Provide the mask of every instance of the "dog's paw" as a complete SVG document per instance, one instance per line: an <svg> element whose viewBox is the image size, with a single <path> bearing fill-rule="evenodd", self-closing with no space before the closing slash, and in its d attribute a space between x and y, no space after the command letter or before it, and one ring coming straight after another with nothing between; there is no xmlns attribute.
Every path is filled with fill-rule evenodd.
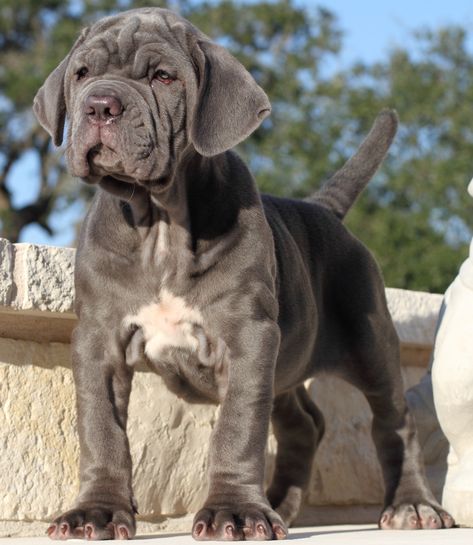
<svg viewBox="0 0 473 545"><path fill-rule="evenodd" d="M55 519L48 529L47 533L51 539L61 540L70 539L104 540L115 539L130 539L135 535L136 529L135 519L133 513L124 509L120 508L115 509L109 506L105 507L99 505L74 509L67 512Z"/></svg>
<svg viewBox="0 0 473 545"><path fill-rule="evenodd" d="M196 540L227 540L231 541L244 540L262 540L283 539L287 537L287 529L280 516L269 507L264 505L243 503L238 505L233 505L213 507L205 507L196 514L193 524L192 535Z"/></svg>
<svg viewBox="0 0 473 545"><path fill-rule="evenodd" d="M453 527L455 523L453 517L443 510L425 503L413 504L404 503L396 506L388 506L382 513L378 524L381 529L405 529L409 530L422 529L432 529L449 528Z"/></svg>

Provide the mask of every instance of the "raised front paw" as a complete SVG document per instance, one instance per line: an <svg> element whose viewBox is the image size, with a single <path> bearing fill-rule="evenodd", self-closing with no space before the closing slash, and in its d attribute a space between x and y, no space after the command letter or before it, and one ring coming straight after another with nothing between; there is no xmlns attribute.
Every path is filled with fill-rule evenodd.
<svg viewBox="0 0 473 545"><path fill-rule="evenodd" d="M427 503L420 503L414 504L405 503L395 506L388 506L382 513L379 522L380 529L405 529L409 530L422 529L432 529L449 528L453 527L455 523L453 517L439 507L431 505Z"/></svg>
<svg viewBox="0 0 473 545"><path fill-rule="evenodd" d="M118 507L89 504L69 511L56 518L47 531L50 538L62 540L74 538L77 539L98 540L121 539L130 539L135 535L136 527L134 514L130 511Z"/></svg>
<svg viewBox="0 0 473 545"><path fill-rule="evenodd" d="M264 504L241 503L235 504L203 507L196 515L193 522L192 535L196 540L260 540L283 539L287 536L287 528L279 515L268 506Z"/></svg>

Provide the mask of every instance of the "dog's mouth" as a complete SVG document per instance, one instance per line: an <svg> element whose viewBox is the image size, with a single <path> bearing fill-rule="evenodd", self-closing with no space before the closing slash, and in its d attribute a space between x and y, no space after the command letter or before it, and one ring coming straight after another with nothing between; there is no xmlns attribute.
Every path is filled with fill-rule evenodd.
<svg viewBox="0 0 473 545"><path fill-rule="evenodd" d="M124 160L127 160L118 151L106 144L99 142L90 148L86 155L86 160L89 182L95 183L103 178L112 177L121 181L134 184L135 183L146 187L150 190L161 191L167 187L169 181L169 177L159 177L156 179L141 179L133 173L128 173ZM147 152L145 159L149 156L150 152Z"/></svg>
<svg viewBox="0 0 473 545"><path fill-rule="evenodd" d="M169 183L169 178L167 177L149 180L139 180L126 174L120 155L113 149L103 143L99 143L91 148L87 154L86 159L89 166L89 176L93 179L101 178L108 179L113 179L132 184L137 183L149 190L153 190L159 192L167 188Z"/></svg>
<svg viewBox="0 0 473 545"><path fill-rule="evenodd" d="M130 146L135 152L124 153L125 146L118 137L116 131L93 131L88 126L87 136L74 147L70 148L69 164L72 174L81 178L86 182L93 185L99 184L105 189L115 194L128 194L131 186L136 189L140 187L151 193L160 193L168 189L172 178L168 169L156 168L156 161L152 155L153 147L151 142L142 143L140 147L136 145Z"/></svg>
<svg viewBox="0 0 473 545"><path fill-rule="evenodd" d="M92 175L109 174L118 174L124 172L122 161L118 153L113 149L102 143L99 143L90 149L87 154L87 161Z"/></svg>

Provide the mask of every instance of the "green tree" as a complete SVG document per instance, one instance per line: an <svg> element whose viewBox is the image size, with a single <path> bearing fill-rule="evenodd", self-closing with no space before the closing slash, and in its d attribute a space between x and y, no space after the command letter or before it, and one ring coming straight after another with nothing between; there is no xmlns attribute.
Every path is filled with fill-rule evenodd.
<svg viewBox="0 0 473 545"><path fill-rule="evenodd" d="M331 154L343 131L343 127L334 112L337 106L323 89L320 93L324 64L335 59L341 48L341 33L334 15L324 8L307 9L298 6L292 0L264 1L248 4L226 0L219 3L203 2L190 14L190 19L206 33L223 44L245 65L268 94L272 104L272 113L255 135L240 146L240 150L256 175L261 190L279 195L302 196L314 189L332 168Z"/></svg>
<svg viewBox="0 0 473 545"><path fill-rule="evenodd" d="M417 33L414 50L394 50L381 62L374 65L356 65L342 72L326 69L341 51L342 36L335 16L324 8L304 8L293 0L236 1L164 0L153 4L178 10L209 35L230 49L249 69L271 98L273 114L252 137L239 147L251 167L262 190L280 195L303 196L315 190L354 150L381 107L394 106L402 119L398 137L386 164L346 219L349 225L374 252L380 262L388 285L413 289L444 291L466 253L466 242L471 235L468 218L471 209L465 187L471 173L473 112L469 111L473 90L472 53L467 50L464 30L456 27ZM59 151L53 149L44 132L37 125L29 112L33 95L48 73L66 53L82 25L114 11L152 3L127 0L50 0L39 5L32 0L4 0L0 12L0 220L3 235L16 241L25 225L35 222L50 230L53 211L90 198L83 185L69 179ZM11 168L28 153L36 155L38 167L38 197L28 206L15 206L16 187L22 181L10 179Z"/></svg>
<svg viewBox="0 0 473 545"><path fill-rule="evenodd" d="M54 149L47 134L41 129L32 115L31 108L33 97L47 76L67 53L82 27L102 16L108 15L126 7L132 3L119 0L46 0L39 2L35 0L2 0L0 7L0 212L1 236L15 242L19 239L23 228L35 222L52 235L51 216L54 212L66 210L72 203L89 199L91 194L85 187L69 177L62 156L62 150ZM36 166L37 190L26 205L17 205L17 199L22 181L12 178L14 167L26 157ZM171 5L178 8L187 2L171 1L154 2L164 6ZM141 2L133 2L137 7Z"/></svg>
<svg viewBox="0 0 473 545"><path fill-rule="evenodd" d="M472 236L472 202L466 191L467 185L473 174L473 113L471 106L473 95L473 54L468 50L465 29L450 27L435 31L424 31L415 33L416 47L410 51L395 49L386 61L372 66L358 65L345 74L340 100L348 109L352 118L358 120L360 132L369 126L373 111L385 105L395 107L399 113L401 124L395 145L383 170L348 217L348 225L366 241L378 257L388 285L420 290L443 291L456 274L459 265L466 256L468 243Z"/></svg>
<svg viewBox="0 0 473 545"><path fill-rule="evenodd" d="M468 243L472 234L470 219L472 205L465 188L473 173L473 111L470 106L473 95L473 53L467 49L466 29L451 27L413 32L413 50L396 49L382 62L371 65L358 64L343 72L327 73L322 66L340 51L341 37L335 17L326 10L295 10L291 2L279 2L276 7L262 1L250 7L225 0L217 7L208 5L196 14L195 22L216 39L221 39L250 70L270 95L273 105L272 116L255 135L240 147L252 167L262 190L282 195L303 196L315 190L325 178L348 158L369 129L376 112L387 106L396 108L400 115L401 125L395 144L383 168L347 217L347 224L374 252L382 268L388 286L442 292L453 279L462 260L466 257Z"/></svg>
<svg viewBox="0 0 473 545"><path fill-rule="evenodd" d="M70 204L91 197L85 187L70 179L67 174L61 152L52 147L45 133L33 119L30 108L34 94L48 74L66 54L82 26L105 15L124 9L149 5L150 1L114 0L51 0L39 3L34 0L4 0L0 9L0 94L0 214L2 236L14 241L18 240L24 227L35 222L51 233L51 214L59 209L66 209ZM291 0L265 1L246 5L228 0L217 2L199 2L191 0L164 0L151 2L155 5L176 9L213 37L232 49L270 94L274 109L273 118L243 147L247 157L258 174L263 189L293 194L306 169L307 155L298 160L293 151L298 145L315 148L321 175L330 144L329 139L320 130L303 137L309 116L313 116L309 89L314 87L313 79L324 56L338 51L340 35L333 16L321 8L311 17ZM10 176L12 167L28 153L34 156L38 169L38 190L30 205L15 206L18 180L13 181ZM278 158L273 152L279 147ZM291 145L284 144L289 138Z"/></svg>

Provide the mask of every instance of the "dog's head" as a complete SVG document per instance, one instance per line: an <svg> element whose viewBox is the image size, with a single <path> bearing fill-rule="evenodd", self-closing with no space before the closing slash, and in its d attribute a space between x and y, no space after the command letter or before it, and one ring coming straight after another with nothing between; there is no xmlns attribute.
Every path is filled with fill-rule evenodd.
<svg viewBox="0 0 473 545"><path fill-rule="evenodd" d="M246 138L270 112L270 104L265 94L241 64L221 46L217 45L183 18L167 10L156 8L147 8L130 11L104 19L84 30L68 55L51 74L38 92L34 104L34 111L41 124L51 135L56 145L61 145L66 115L68 119L68 142L66 154L71 174L93 181L111 176L122 181L137 181L143 184L166 185L181 152L189 145L206 157L224 152Z"/></svg>

